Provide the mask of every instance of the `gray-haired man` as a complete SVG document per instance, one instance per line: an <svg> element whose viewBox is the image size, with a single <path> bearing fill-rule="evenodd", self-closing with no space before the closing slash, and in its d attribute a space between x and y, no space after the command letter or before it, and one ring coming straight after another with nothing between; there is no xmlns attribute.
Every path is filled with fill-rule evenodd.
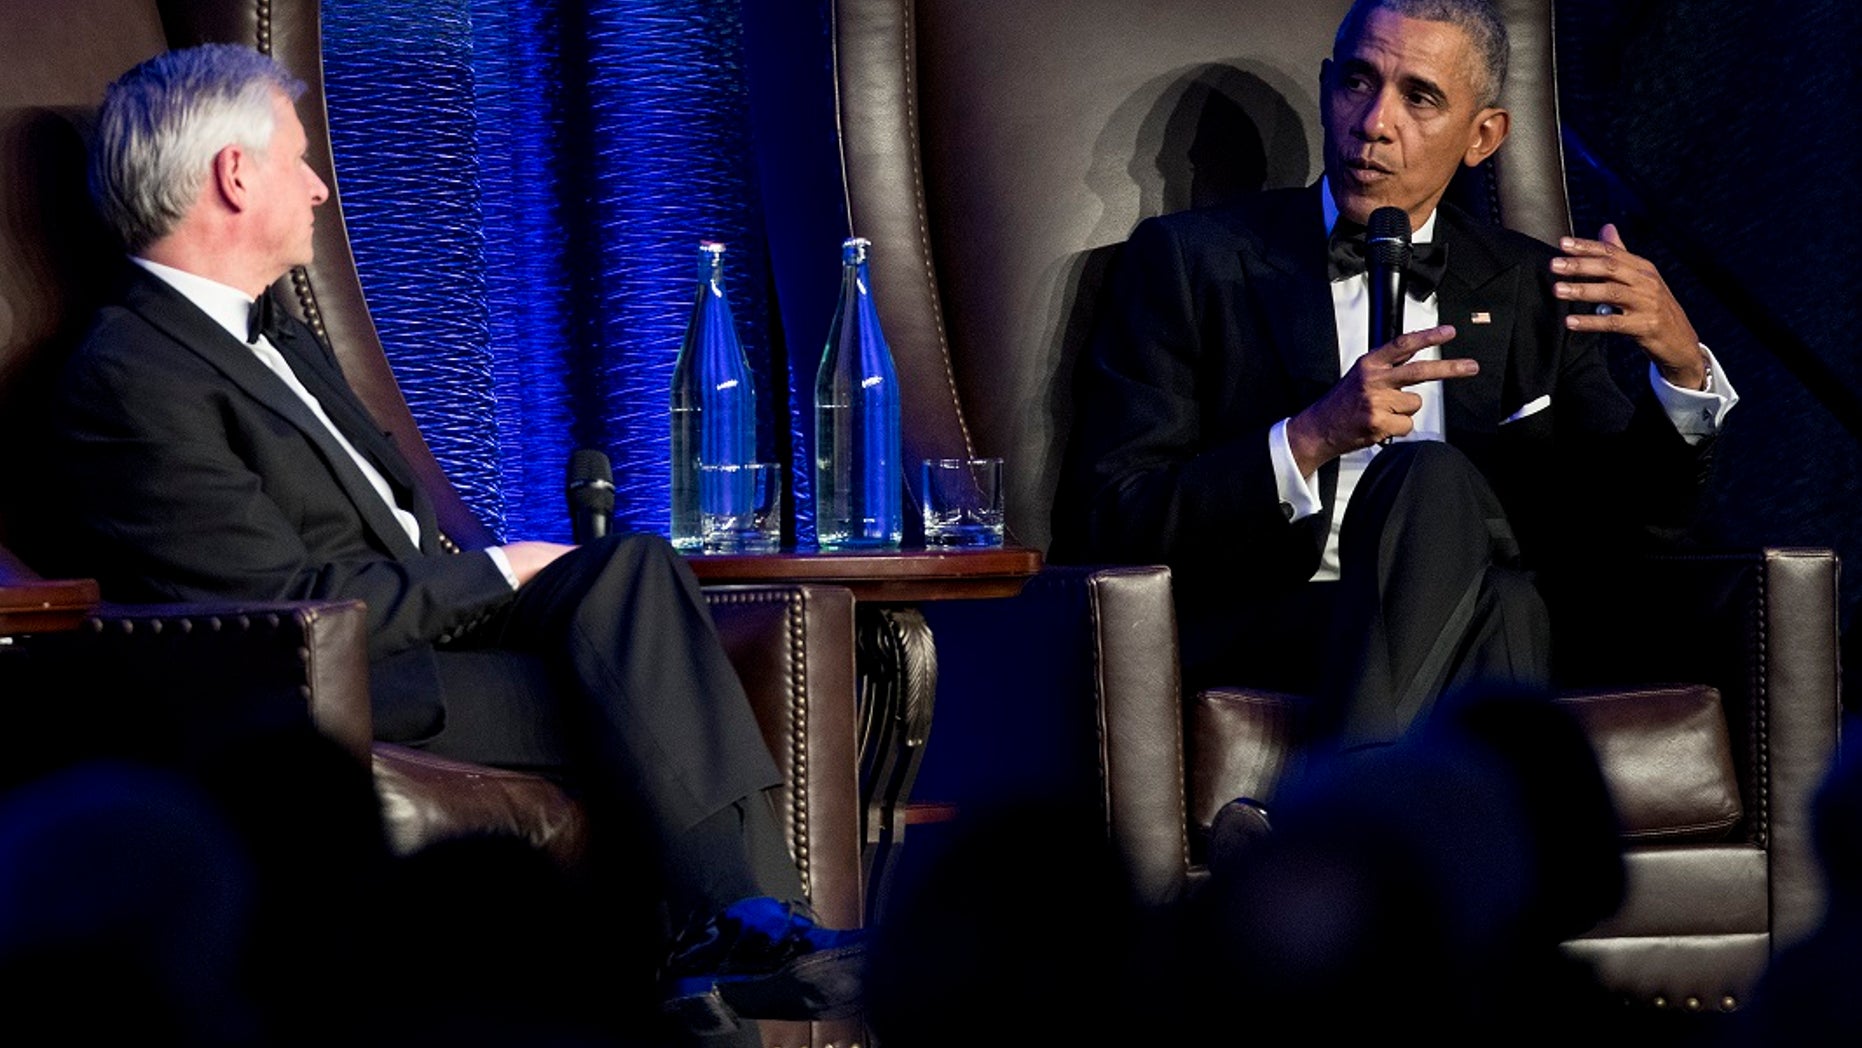
<svg viewBox="0 0 1862 1048"><path fill-rule="evenodd" d="M376 736L470 761L562 772L600 815L626 810L630 824L644 826L674 923L691 930L675 944L665 990L671 1008L728 1026L733 1008L755 1017L808 1018L841 1014L856 1004L864 938L815 926L803 904L799 878L763 794L779 780L740 685L718 642L694 578L667 544L649 535L614 536L579 548L535 541L458 554L442 552L432 507L402 456L348 387L328 346L270 304L268 288L291 268L311 261L313 221L328 188L307 160L306 137L292 101L304 88L268 58L236 46L208 46L157 56L111 85L102 110L93 162L93 195L131 254L123 297L103 311L65 371L55 407L59 475L85 479L65 493L70 559L117 601L354 598L368 603Z"/></svg>

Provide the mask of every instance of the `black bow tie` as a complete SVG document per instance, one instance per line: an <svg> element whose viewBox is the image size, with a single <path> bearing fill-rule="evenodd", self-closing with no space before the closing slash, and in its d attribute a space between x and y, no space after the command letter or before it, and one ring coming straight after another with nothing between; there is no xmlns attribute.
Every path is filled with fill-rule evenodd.
<svg viewBox="0 0 1862 1048"><path fill-rule="evenodd" d="M1328 244L1329 255L1328 268L1329 279L1334 281L1364 273L1367 268L1364 227L1340 218L1336 224ZM1405 267L1407 290L1425 298L1439 286L1445 267L1445 253L1438 242L1412 244L1408 262Z"/></svg>
<svg viewBox="0 0 1862 1048"><path fill-rule="evenodd" d="M249 306L247 344L255 344L262 335L276 347L289 335L288 318L285 311L276 301L269 287Z"/></svg>

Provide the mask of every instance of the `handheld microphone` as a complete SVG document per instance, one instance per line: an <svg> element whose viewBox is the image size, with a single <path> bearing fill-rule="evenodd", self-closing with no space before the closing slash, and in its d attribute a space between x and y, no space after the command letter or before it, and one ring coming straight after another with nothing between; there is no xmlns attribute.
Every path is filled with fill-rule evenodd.
<svg viewBox="0 0 1862 1048"><path fill-rule="evenodd" d="M574 540L579 545L603 537L608 533L615 502L615 497L610 460L606 454L597 449L577 449L571 455L567 470L566 490Z"/></svg>
<svg viewBox="0 0 1862 1048"><path fill-rule="evenodd" d="M1366 254L1369 285L1369 350L1375 350L1402 334L1405 299L1404 275L1411 253L1409 217L1400 207L1384 206L1370 214L1366 229Z"/></svg>

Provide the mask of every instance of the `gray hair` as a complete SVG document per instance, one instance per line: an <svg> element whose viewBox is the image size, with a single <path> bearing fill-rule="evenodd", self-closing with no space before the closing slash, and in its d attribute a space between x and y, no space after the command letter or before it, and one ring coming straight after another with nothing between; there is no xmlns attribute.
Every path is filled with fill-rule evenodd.
<svg viewBox="0 0 1862 1048"><path fill-rule="evenodd" d="M1506 26L1490 0L1356 0L1339 25L1334 44L1334 62L1340 58L1340 51L1347 41L1355 39L1374 10L1384 9L1407 18L1448 23L1460 28L1469 38L1477 64L1474 70L1481 108L1496 105L1505 83L1508 60L1508 40Z"/></svg>
<svg viewBox="0 0 1862 1048"><path fill-rule="evenodd" d="M263 152L274 134L273 91L281 91L294 101L306 87L270 58L244 46L211 44L161 54L136 66L108 87L100 114L90 165L90 188L100 214L134 254L167 235L194 204L217 153L233 143Z"/></svg>

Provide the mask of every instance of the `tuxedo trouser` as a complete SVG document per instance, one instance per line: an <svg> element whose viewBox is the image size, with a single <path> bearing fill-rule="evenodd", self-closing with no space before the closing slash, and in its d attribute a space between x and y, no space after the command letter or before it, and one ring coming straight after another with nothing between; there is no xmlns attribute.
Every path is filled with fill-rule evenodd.
<svg viewBox="0 0 1862 1048"><path fill-rule="evenodd" d="M1374 457L1349 501L1340 536L1340 575L1318 690L1322 718L1329 717L1335 745L1343 749L1390 743L1430 715L1440 700L1542 692L1550 680L1550 622L1545 603L1519 560L1519 547L1501 504L1482 474L1455 447L1432 440L1388 445Z"/></svg>
<svg viewBox="0 0 1862 1048"><path fill-rule="evenodd" d="M704 916L751 894L800 899L800 880L764 791L781 781L740 682L720 643L696 579L679 555L655 535L612 535L564 554L523 586L503 610L437 653L446 710L446 727L423 748L460 760L536 771L562 778L584 798L600 827L629 826L658 850L661 883L674 923Z"/></svg>

